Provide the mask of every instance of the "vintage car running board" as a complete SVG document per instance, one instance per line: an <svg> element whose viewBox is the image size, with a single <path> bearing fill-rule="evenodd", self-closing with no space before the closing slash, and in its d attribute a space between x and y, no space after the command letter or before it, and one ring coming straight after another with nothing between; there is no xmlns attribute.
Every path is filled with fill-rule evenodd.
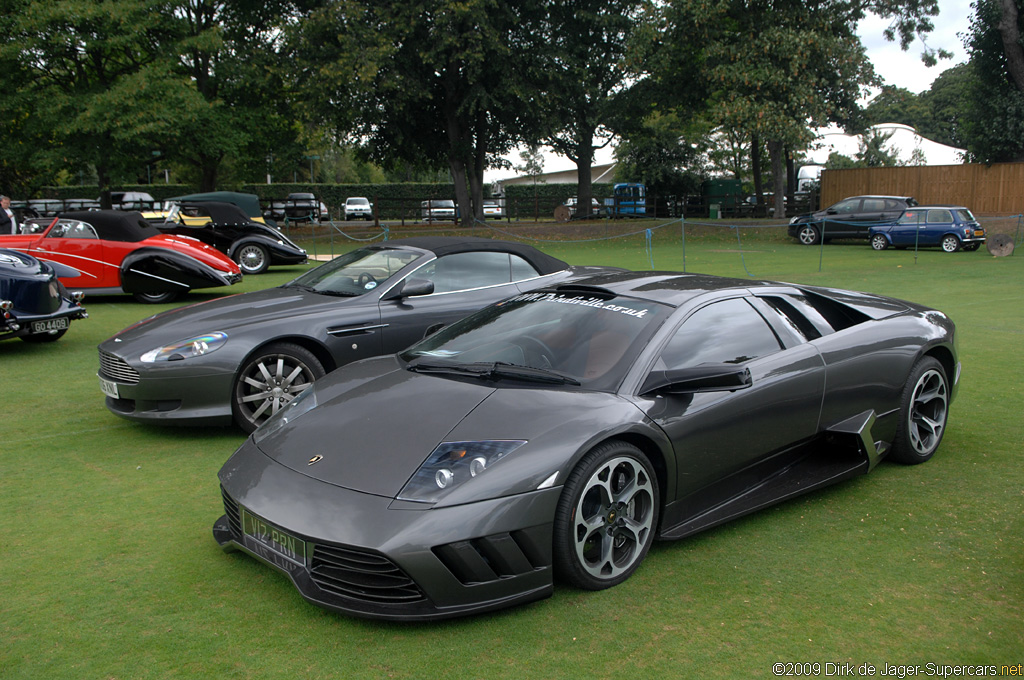
<svg viewBox="0 0 1024 680"><path fill-rule="evenodd" d="M883 442L875 443L871 436L871 429L875 421L875 411L870 410L827 429L823 439L814 444L807 455L766 479L759 485L671 528L662 530L659 539L672 540L681 538L795 497L869 472L888 451L888 445Z"/></svg>

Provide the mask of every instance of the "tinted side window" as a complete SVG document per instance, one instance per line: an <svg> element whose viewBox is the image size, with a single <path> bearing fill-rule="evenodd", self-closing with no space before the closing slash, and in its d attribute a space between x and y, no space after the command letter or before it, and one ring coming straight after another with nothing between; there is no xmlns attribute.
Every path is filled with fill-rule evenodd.
<svg viewBox="0 0 1024 680"><path fill-rule="evenodd" d="M737 298L714 303L695 312L683 323L662 353L662 359L667 369L683 368L708 363L729 363L738 364L779 351L781 346L771 328L752 306L742 299Z"/></svg>
<svg viewBox="0 0 1024 680"><path fill-rule="evenodd" d="M833 208L838 214L847 214L859 211L861 199L848 199L834 205Z"/></svg>
<svg viewBox="0 0 1024 680"><path fill-rule="evenodd" d="M864 199L863 206L863 212L880 212L885 210L886 206L886 201L883 199Z"/></svg>
<svg viewBox="0 0 1024 680"><path fill-rule="evenodd" d="M416 278L424 278L434 281L434 293L442 293L511 283L511 266L508 253L482 252L472 253L459 253L443 256L415 274Z"/></svg>
<svg viewBox="0 0 1024 680"><path fill-rule="evenodd" d="M927 223L947 223L952 222L952 212L947 209L928 210Z"/></svg>

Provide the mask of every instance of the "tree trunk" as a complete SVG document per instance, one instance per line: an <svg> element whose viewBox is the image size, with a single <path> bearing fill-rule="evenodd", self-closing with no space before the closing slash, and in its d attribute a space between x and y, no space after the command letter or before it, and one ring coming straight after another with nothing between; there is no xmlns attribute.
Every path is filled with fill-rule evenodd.
<svg viewBox="0 0 1024 680"><path fill-rule="evenodd" d="M784 147L782 141L769 141L767 145L771 161L771 167L772 169L775 218L782 218L785 214L785 170Z"/></svg>
<svg viewBox="0 0 1024 680"><path fill-rule="evenodd" d="M1001 16L998 26L1007 59L1007 67L1012 80L1018 91L1024 93L1024 49L1021 44L1018 14L1016 0L1000 0Z"/></svg>
<svg viewBox="0 0 1024 680"><path fill-rule="evenodd" d="M588 135L582 135L577 141L576 157L578 184L577 192L576 219L592 219L592 174L593 152L593 132Z"/></svg>
<svg viewBox="0 0 1024 680"><path fill-rule="evenodd" d="M751 135L751 162L754 184L756 215L761 216L767 215L767 208L763 194L761 144L759 136L756 134Z"/></svg>

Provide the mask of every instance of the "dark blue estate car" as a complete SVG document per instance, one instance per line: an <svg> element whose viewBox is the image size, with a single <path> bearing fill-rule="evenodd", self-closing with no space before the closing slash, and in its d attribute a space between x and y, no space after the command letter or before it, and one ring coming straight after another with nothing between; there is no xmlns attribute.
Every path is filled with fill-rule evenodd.
<svg viewBox="0 0 1024 680"><path fill-rule="evenodd" d="M890 225L870 227L869 234L871 246L876 250L884 250L891 246L898 248L925 246L939 246L946 252L954 252L961 249L968 251L976 250L986 241L984 228L979 224L968 208L961 206L918 206L904 211L895 223Z"/></svg>

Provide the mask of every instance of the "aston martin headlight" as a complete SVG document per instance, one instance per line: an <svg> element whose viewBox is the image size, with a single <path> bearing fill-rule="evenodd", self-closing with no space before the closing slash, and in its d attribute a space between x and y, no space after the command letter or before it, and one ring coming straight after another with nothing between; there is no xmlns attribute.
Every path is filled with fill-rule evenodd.
<svg viewBox="0 0 1024 680"><path fill-rule="evenodd" d="M176 361L208 354L218 349L224 345L229 337L223 332L215 332L194 337L148 351L141 356L140 360L145 363L151 363L159 361Z"/></svg>
<svg viewBox="0 0 1024 680"><path fill-rule="evenodd" d="M440 444L428 457L399 493L398 499L402 500L422 502L435 502L454 488L477 476L483 474L499 460L525 444L526 440L497 440L490 441L448 442Z"/></svg>
<svg viewBox="0 0 1024 680"><path fill-rule="evenodd" d="M264 439L277 432L317 406L317 401L314 387L310 386L289 402L280 410L264 422L253 434L254 443L258 444Z"/></svg>

